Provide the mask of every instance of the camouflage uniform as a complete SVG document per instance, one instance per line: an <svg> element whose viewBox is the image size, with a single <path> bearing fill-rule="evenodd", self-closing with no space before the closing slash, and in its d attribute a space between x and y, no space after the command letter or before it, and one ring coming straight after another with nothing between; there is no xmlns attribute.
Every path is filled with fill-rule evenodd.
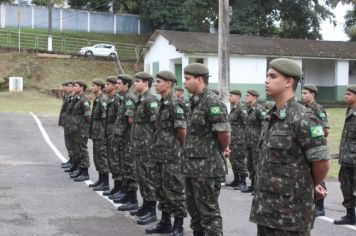
<svg viewBox="0 0 356 236"><path fill-rule="evenodd" d="M95 167L98 172L102 174L106 174L110 172L109 170L107 156L107 152L105 132L106 122L106 113L107 99L102 95L98 95L94 101L92 110L91 121L89 132L89 138L93 140L93 156Z"/></svg>
<svg viewBox="0 0 356 236"><path fill-rule="evenodd" d="M348 209L356 207L356 152L356 109L352 109L348 108L346 114L345 122L340 143L339 158L340 169L338 178L339 178L341 190L344 198L343 202L343 206Z"/></svg>
<svg viewBox="0 0 356 236"><path fill-rule="evenodd" d="M84 94L80 95L74 95L69 109L70 114L69 121L70 119L69 132L71 142L71 146L73 151L73 155L75 158L75 164L80 168L89 168L90 164L89 159L88 147L87 147L89 132L89 124L86 122L85 117L90 117L90 103L86 96Z"/></svg>
<svg viewBox="0 0 356 236"><path fill-rule="evenodd" d="M106 129L107 151L107 156L109 168L110 171L114 180L121 181L122 179L122 174L121 170L119 153L118 146L119 142L118 141L118 137L115 133L115 122L117 118L118 111L121 103L120 98L116 93L111 99L110 97L107 103L106 118Z"/></svg>
<svg viewBox="0 0 356 236"><path fill-rule="evenodd" d="M136 161L136 168L139 187L142 197L147 201L156 201L155 193L154 174L154 163L148 153L149 148L152 144L152 139L155 129L154 125L156 120L159 106L158 105L158 100L155 96L151 94L150 90L147 90L144 94L139 96L136 104L134 116L134 124L131 131L131 136L130 140L131 152Z"/></svg>
<svg viewBox="0 0 356 236"><path fill-rule="evenodd" d="M260 235L282 235L275 232L286 230L286 235L308 235L313 226L314 220L314 185L311 167L311 162L330 159L330 156L323 130L319 120L308 110L303 106L297 103L294 98L292 98L279 110L274 106L267 116L268 126L263 132L258 145L261 154L258 162L254 196L251 209L250 220L258 225L261 231ZM267 226L269 234L262 234Z"/></svg>
<svg viewBox="0 0 356 236"><path fill-rule="evenodd" d="M181 170L181 166L182 162L181 157L181 146L177 136L177 128L187 128L186 119L184 109L184 105L171 91L165 99L161 99L160 104L159 112L157 120L157 129L155 132L150 152L152 159L156 162L155 170L156 176L155 180L156 184L156 195L159 202L158 208L163 212L167 212L174 217L184 218L187 214L186 211L184 189L184 179Z"/></svg>
<svg viewBox="0 0 356 236"><path fill-rule="evenodd" d="M186 142L184 150L184 157L182 165L183 173L186 177L185 184L187 209L191 217L191 228L195 231L205 232L206 235L223 235L222 224L222 219L219 207L218 198L220 193L221 183L227 173L227 169L225 160L220 151L219 145L216 132L230 132L230 125L228 121L225 105L219 101L217 96L206 87L199 95L195 95L190 99L191 109L191 114L189 115Z"/></svg>
<svg viewBox="0 0 356 236"><path fill-rule="evenodd" d="M124 190L129 192L133 191L137 192L137 179L136 174L135 159L131 156L130 147L130 139L131 125L129 125L128 120L129 117L133 117L135 108L136 98L129 90L121 98L121 104L118 109L117 116L114 127L114 132L118 139L118 143L117 143L120 159L122 169L121 169L123 185Z"/></svg>
<svg viewBox="0 0 356 236"><path fill-rule="evenodd" d="M63 101L59 117L58 126L62 126L64 131L64 136L65 146L67 150L68 154L69 157L72 162L73 159L73 152L70 145L70 138L68 134L68 127L69 123L68 118L69 106L72 100L72 96L70 95L65 95L63 99Z"/></svg>
<svg viewBox="0 0 356 236"><path fill-rule="evenodd" d="M238 176L247 176L246 157L245 137L244 132L245 128L245 124L247 113L245 108L240 103L231 107L231 111L229 117L229 122L231 126L231 142L230 146L231 152L229 159L231 163L232 169L234 174Z"/></svg>
<svg viewBox="0 0 356 236"><path fill-rule="evenodd" d="M260 153L257 147L258 140L260 136L264 120L266 113L261 105L256 102L252 107L248 107L247 112L247 116L245 126L246 149L247 164L247 168L249 173L249 177L252 182L251 186L253 187L254 180L256 173L256 167Z"/></svg>

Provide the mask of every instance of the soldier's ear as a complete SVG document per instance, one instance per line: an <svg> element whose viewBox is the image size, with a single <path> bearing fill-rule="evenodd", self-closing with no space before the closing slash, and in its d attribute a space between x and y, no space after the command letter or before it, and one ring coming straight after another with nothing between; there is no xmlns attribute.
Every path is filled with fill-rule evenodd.
<svg viewBox="0 0 356 236"><path fill-rule="evenodd" d="M286 78L285 81L285 88L293 88L294 84L294 79L290 77L288 78Z"/></svg>

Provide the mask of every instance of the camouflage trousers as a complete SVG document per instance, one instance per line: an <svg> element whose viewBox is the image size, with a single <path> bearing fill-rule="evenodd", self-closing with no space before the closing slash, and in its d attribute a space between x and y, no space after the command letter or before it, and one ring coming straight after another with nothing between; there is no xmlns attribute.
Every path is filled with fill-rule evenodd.
<svg viewBox="0 0 356 236"><path fill-rule="evenodd" d="M95 167L97 171L101 174L106 174L110 172L109 170L107 156L106 140L104 139L93 139L93 158Z"/></svg>
<svg viewBox="0 0 356 236"><path fill-rule="evenodd" d="M149 160L149 154L142 152L134 152L133 158L134 156L136 163L136 174L140 192L144 200L149 201L156 201L155 188L155 177L154 179L155 173L154 174L155 168L155 162Z"/></svg>
<svg viewBox="0 0 356 236"><path fill-rule="evenodd" d="M122 181L121 163L119 153L119 140L117 135L113 134L109 134L108 136L107 134L107 157L109 169L111 173L114 180Z"/></svg>
<svg viewBox="0 0 356 236"><path fill-rule="evenodd" d="M253 180L255 179L257 163L258 163L259 153L258 148L256 147L246 147L247 166L247 168L249 173L249 177L252 181Z"/></svg>
<svg viewBox="0 0 356 236"><path fill-rule="evenodd" d="M184 178L181 171L181 164L174 162L167 162L169 163L161 162L156 162L155 169L155 173L156 197L159 202L158 209L162 211L170 213L174 217L185 218L187 215L185 200L184 186Z"/></svg>
<svg viewBox="0 0 356 236"><path fill-rule="evenodd" d="M73 153L74 164L78 167L81 168L89 168L90 166L88 148L87 146L88 142L88 137L81 134L80 130L79 132L74 132L70 133L70 141Z"/></svg>
<svg viewBox="0 0 356 236"><path fill-rule="evenodd" d="M185 181L186 199L187 209L191 218L191 222L190 226L193 231L204 231L206 236L222 236L223 232L222 219L219 206L218 199L220 193L221 185L221 180L214 178L190 178L186 177Z"/></svg>
<svg viewBox="0 0 356 236"><path fill-rule="evenodd" d="M346 208L352 208L356 207L356 167L341 166L339 171L338 178L340 183L340 187L344 198L342 205Z"/></svg>
<svg viewBox="0 0 356 236"><path fill-rule="evenodd" d="M235 175L242 176L247 176L246 154L246 149L244 145L242 144L234 144L230 146L231 152L231 154L229 158L232 168L232 170Z"/></svg>
<svg viewBox="0 0 356 236"><path fill-rule="evenodd" d="M138 188L137 184L136 167L135 159L131 154L129 146L129 143L120 142L119 150L119 154L121 159L122 165L122 182L124 190L130 192L136 192Z"/></svg>
<svg viewBox="0 0 356 236"><path fill-rule="evenodd" d="M64 125L63 129L64 127L64 138L65 146L67 150L69 159L71 162L73 159L73 152L71 147L70 136L70 135L68 131L68 127L67 129Z"/></svg>
<svg viewBox="0 0 356 236"><path fill-rule="evenodd" d="M257 236L310 236L310 232L308 231L303 232L301 231L287 231L278 229L270 228L265 226L259 225L257 225Z"/></svg>

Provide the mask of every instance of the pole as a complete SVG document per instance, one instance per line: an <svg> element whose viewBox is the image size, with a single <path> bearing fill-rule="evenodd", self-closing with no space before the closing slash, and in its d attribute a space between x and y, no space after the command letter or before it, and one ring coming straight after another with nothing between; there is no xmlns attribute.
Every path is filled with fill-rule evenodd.
<svg viewBox="0 0 356 236"><path fill-rule="evenodd" d="M48 0L48 51L52 52L52 0Z"/></svg>
<svg viewBox="0 0 356 236"><path fill-rule="evenodd" d="M20 9L20 5L19 3L17 9L17 13L18 29L18 51L20 54L21 50L21 38L20 23L20 17L21 13Z"/></svg>
<svg viewBox="0 0 356 236"><path fill-rule="evenodd" d="M230 85L230 58L228 45L229 43L229 0L219 0L219 12L218 35L218 59L219 65L218 76L219 74L218 83L218 88L221 95L222 101L227 104L229 95Z"/></svg>

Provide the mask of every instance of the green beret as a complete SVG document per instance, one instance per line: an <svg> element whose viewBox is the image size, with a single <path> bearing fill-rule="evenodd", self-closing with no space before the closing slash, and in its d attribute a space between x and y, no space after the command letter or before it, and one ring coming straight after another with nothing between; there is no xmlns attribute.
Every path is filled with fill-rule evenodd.
<svg viewBox="0 0 356 236"><path fill-rule="evenodd" d="M220 92L216 89L211 89L211 91L215 94L219 96L220 94Z"/></svg>
<svg viewBox="0 0 356 236"><path fill-rule="evenodd" d="M259 92L255 90L248 90L247 93L252 95L256 97L259 97Z"/></svg>
<svg viewBox="0 0 356 236"><path fill-rule="evenodd" d="M180 86L178 86L174 88L176 89L174 90L184 92L184 88Z"/></svg>
<svg viewBox="0 0 356 236"><path fill-rule="evenodd" d="M153 79L152 75L146 72L139 72L135 74L135 78L144 80L148 80L152 79L151 80Z"/></svg>
<svg viewBox="0 0 356 236"><path fill-rule="evenodd" d="M69 81L67 85L73 85L74 86L76 82L74 81Z"/></svg>
<svg viewBox="0 0 356 236"><path fill-rule="evenodd" d="M95 81L94 79L92 83L98 86L104 87L105 86L105 82L103 80L99 79L95 79Z"/></svg>
<svg viewBox="0 0 356 236"><path fill-rule="evenodd" d="M318 93L318 90L316 86L312 84L305 84L304 86L303 84L303 89L305 89L315 93Z"/></svg>
<svg viewBox="0 0 356 236"><path fill-rule="evenodd" d="M356 94L356 84L352 84L348 86L346 90L347 90L355 94Z"/></svg>
<svg viewBox="0 0 356 236"><path fill-rule="evenodd" d="M69 81L64 81L64 83L63 81L61 85L66 86L71 82Z"/></svg>
<svg viewBox="0 0 356 236"><path fill-rule="evenodd" d="M118 79L130 81L133 81L133 79L131 75L127 74L120 74L119 76L118 74Z"/></svg>
<svg viewBox="0 0 356 236"><path fill-rule="evenodd" d="M117 82L117 78L118 80L117 76L108 76L106 80L106 82L113 83L111 84L116 84Z"/></svg>
<svg viewBox="0 0 356 236"><path fill-rule="evenodd" d="M207 76L209 75L209 71L207 67L204 65L200 63L194 63L187 65L184 69L184 73L187 74L195 76Z"/></svg>
<svg viewBox="0 0 356 236"><path fill-rule="evenodd" d="M82 80L78 80L76 81L75 82L75 83L80 85L84 87L87 87L87 85L86 81Z"/></svg>
<svg viewBox="0 0 356 236"><path fill-rule="evenodd" d="M241 97L241 91L237 90L232 90L231 89L230 94L236 95L240 95Z"/></svg>
<svg viewBox="0 0 356 236"><path fill-rule="evenodd" d="M163 71L159 71L156 75L156 77L164 80L172 81L176 81L177 79L175 75L169 71L165 71L165 70Z"/></svg>
<svg viewBox="0 0 356 236"><path fill-rule="evenodd" d="M287 76L290 76L299 79L303 76L303 73L301 68L299 64L292 60L284 58L279 58L272 60L270 63L270 67Z"/></svg>

